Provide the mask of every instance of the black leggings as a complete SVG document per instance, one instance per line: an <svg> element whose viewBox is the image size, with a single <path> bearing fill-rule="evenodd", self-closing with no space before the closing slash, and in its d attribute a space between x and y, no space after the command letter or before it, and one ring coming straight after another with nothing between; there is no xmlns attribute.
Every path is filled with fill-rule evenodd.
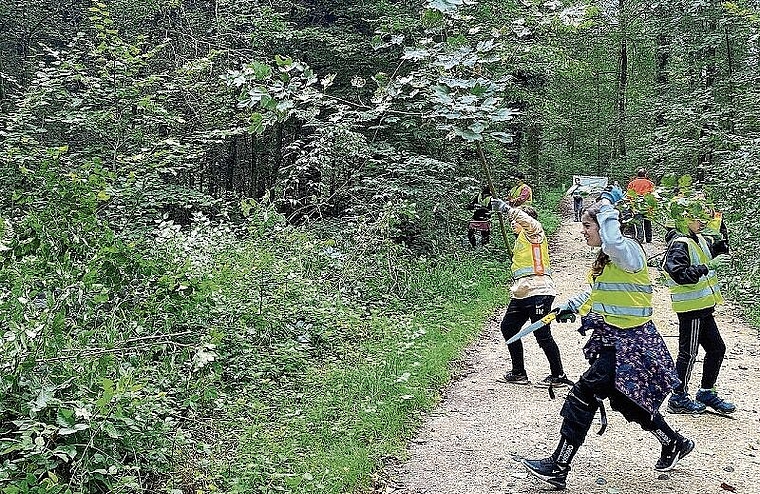
<svg viewBox="0 0 760 494"><path fill-rule="evenodd" d="M721 337L711 309L681 313L677 313L679 324L679 351L676 363L676 370L681 383L674 391L678 393L688 392L688 385L700 345L704 348L705 352L703 365L701 387L708 390L715 386L725 353L726 347Z"/></svg>
<svg viewBox="0 0 760 494"><path fill-rule="evenodd" d="M561 429L561 434L571 445L580 446L584 441L599 405L598 399L609 398L611 408L619 412L629 421L637 423L646 431L652 431L658 428L664 421L658 412L653 416L615 388L614 383L616 371L616 353L614 347L606 347L579 379L569 393L560 413L564 419Z"/></svg>
<svg viewBox="0 0 760 494"><path fill-rule="evenodd" d="M532 322L537 321L550 312L554 297L546 295L541 295L518 299L511 299L501 324L501 331L506 341L517 333L528 320ZM551 376L558 377L564 374L559 349L551 333L550 326L546 325L533 333L540 347L549 361ZM509 351L512 362L512 372L516 374L526 374L524 363L524 351L521 339L507 346Z"/></svg>

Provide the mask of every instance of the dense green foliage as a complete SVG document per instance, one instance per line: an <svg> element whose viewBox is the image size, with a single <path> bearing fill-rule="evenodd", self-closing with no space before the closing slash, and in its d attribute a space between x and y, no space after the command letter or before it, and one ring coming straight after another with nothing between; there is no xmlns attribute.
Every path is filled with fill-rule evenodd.
<svg viewBox="0 0 760 494"><path fill-rule="evenodd" d="M284 1L270 7L254 1L88 2L24 1L0 5L0 312L0 489L4 492L339 492L366 488L385 455L397 455L421 412L432 406L461 349L476 336L494 308L506 304L507 259L497 234L491 247L473 252L462 248L468 201L491 176L498 192L509 188L508 172L521 169L535 190L542 221L550 231L559 223L553 213L571 174L602 174L624 182L642 165L658 180L667 173L696 176L726 215L736 259L728 290L741 301L754 300L760 290L758 174L758 6L756 2L676 2L679 7L621 0L617 8L591 2L430 0L426 2Z"/></svg>

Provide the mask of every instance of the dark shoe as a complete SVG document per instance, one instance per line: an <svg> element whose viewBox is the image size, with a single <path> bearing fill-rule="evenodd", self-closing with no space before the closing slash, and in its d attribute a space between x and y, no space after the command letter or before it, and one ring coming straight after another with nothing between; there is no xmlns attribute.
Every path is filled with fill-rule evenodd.
<svg viewBox="0 0 760 494"><path fill-rule="evenodd" d="M736 410L736 406L734 404L724 400L718 396L715 389L707 390L700 389L696 395L696 400L702 404L710 407L720 413L728 414L732 413Z"/></svg>
<svg viewBox="0 0 760 494"><path fill-rule="evenodd" d="M569 465L562 467L557 464L551 457L547 458L534 460L523 459L522 462L532 475L558 489L565 489L566 485L566 479L570 469Z"/></svg>
<svg viewBox="0 0 760 494"><path fill-rule="evenodd" d="M538 382L534 384L536 387L547 388L551 385L554 388L562 388L567 386L567 379L565 374L558 377L554 377L550 375Z"/></svg>
<svg viewBox="0 0 760 494"><path fill-rule="evenodd" d="M692 401L686 393L678 394L674 393L669 400L667 408L668 412L678 414L700 414L706 411L705 405L697 401Z"/></svg>
<svg viewBox="0 0 760 494"><path fill-rule="evenodd" d="M663 446L661 455L655 466L655 470L662 472L669 471L673 469L679 460L689 454L694 448L694 442L691 440L679 435L670 445Z"/></svg>
<svg viewBox="0 0 760 494"><path fill-rule="evenodd" d="M529 382L526 374L516 374L511 371L501 378L503 381L512 384L516 384L525 385L529 384Z"/></svg>

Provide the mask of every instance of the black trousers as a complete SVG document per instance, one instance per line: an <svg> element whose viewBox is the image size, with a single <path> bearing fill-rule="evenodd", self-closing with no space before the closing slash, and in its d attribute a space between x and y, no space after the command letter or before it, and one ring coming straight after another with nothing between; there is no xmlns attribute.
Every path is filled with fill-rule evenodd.
<svg viewBox="0 0 760 494"><path fill-rule="evenodd" d="M476 230L468 227L468 234L467 232L468 239L472 247L476 247ZM487 245L490 240L490 231L486 230L481 230L481 245Z"/></svg>
<svg viewBox="0 0 760 494"><path fill-rule="evenodd" d="M712 308L682 313L677 313L679 324L679 350L676 362L676 369L681 385L673 391L677 393L688 392L688 385L700 345L704 348L705 354L703 365L701 387L705 389L709 389L715 386L726 350L726 346L720 334L715 321Z"/></svg>
<svg viewBox="0 0 760 494"><path fill-rule="evenodd" d="M599 405L597 398L602 399L609 398L611 408L619 412L629 421L637 423L646 431L651 431L657 428L656 424L663 420L658 411L653 417L645 410L615 388L614 383L615 375L616 353L614 347L606 347L599 356L591 362L589 369L581 376L568 394L560 413L564 420L561 429L562 436L571 444L579 447L584 441Z"/></svg>
<svg viewBox="0 0 760 494"><path fill-rule="evenodd" d="M652 241L652 223L650 219L644 218L643 221L643 226L645 238L646 243L651 243Z"/></svg>
<svg viewBox="0 0 760 494"><path fill-rule="evenodd" d="M506 341L517 333L528 320L532 322L537 321L550 312L554 297L546 295L541 295L518 299L511 299L501 324L501 331ZM549 361L551 376L558 377L564 374L559 349L551 333L550 326L546 325L533 333L540 347ZM516 374L526 374L524 363L524 353L522 341L519 340L507 346L509 351L512 362L512 371Z"/></svg>
<svg viewBox="0 0 760 494"><path fill-rule="evenodd" d="M652 221L641 215L636 215L637 221L630 224L628 235L642 243L646 242L648 243L652 243ZM638 221L642 222L639 225Z"/></svg>
<svg viewBox="0 0 760 494"><path fill-rule="evenodd" d="M574 198L574 221L577 222L581 221L581 218L583 210L583 202L582 198L579 200Z"/></svg>

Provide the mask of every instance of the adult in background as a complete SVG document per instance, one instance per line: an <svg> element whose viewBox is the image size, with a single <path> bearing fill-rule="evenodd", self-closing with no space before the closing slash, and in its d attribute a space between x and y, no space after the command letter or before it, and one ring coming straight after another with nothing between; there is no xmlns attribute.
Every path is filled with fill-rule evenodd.
<svg viewBox="0 0 760 494"><path fill-rule="evenodd" d="M480 192L472 200L468 205L468 209L473 210L473 215L472 219L468 224L468 230L467 237L473 249L476 245L476 232L480 230L481 236L481 245L487 245L490 240L490 215L491 213L490 206L492 198L489 185L485 185Z"/></svg>
<svg viewBox="0 0 760 494"><path fill-rule="evenodd" d="M666 234L668 246L662 267L668 275L666 280L670 290L672 307L677 315L679 323L679 348L676 364L680 384L675 387L668 404L668 411L672 413L695 414L704 412L708 406L720 413L733 413L736 409L735 405L719 397L715 387L726 349L713 315L715 306L723 301L715 270L725 266L729 263L727 242L720 236L720 240L709 239L701 234L711 220L720 233L720 226L714 222L714 214L703 196L695 196L684 212L688 215L685 221L675 221L675 227ZM705 349L700 389L696 393L695 400L691 400L688 393L688 385L700 345ZM699 210L703 213L700 217L694 215Z"/></svg>
<svg viewBox="0 0 760 494"><path fill-rule="evenodd" d="M491 203L493 210L505 212L517 237L514 245L511 268L514 280L511 290L511 297L508 307L501 323L501 331L506 341L518 332L526 321L536 322L550 312L556 293L556 288L552 278L547 238L543 227L534 208L524 205L519 208L514 208L504 201L493 199ZM549 363L550 374L536 385L542 387L563 387L567 381L562 365L559 348L552 336L549 324L533 332ZM504 382L514 384L530 384L524 364L524 352L522 342L519 340L507 346L511 358L512 370L503 377Z"/></svg>
<svg viewBox="0 0 760 494"><path fill-rule="evenodd" d="M647 178L647 172L643 167L637 170L637 176L629 182L627 189L635 192L640 197L653 192L655 187L654 183ZM639 218L643 223L643 235L637 230L636 238L640 241L650 243L652 240L652 225L651 220L643 216Z"/></svg>
<svg viewBox="0 0 760 494"><path fill-rule="evenodd" d="M531 205L533 200L532 188L525 183L525 178L522 172L517 171L512 173L511 178L518 183L511 188L508 194L507 201L511 207L517 207L523 205Z"/></svg>
<svg viewBox="0 0 760 494"><path fill-rule="evenodd" d="M601 249L588 274L589 288L559 307L558 322L567 322L577 312L583 313L582 330L592 330L592 335L583 350L590 365L569 392L560 413L563 418L558 446L550 457L536 460L522 460L530 473L556 488L564 489L573 458L586 436L597 410L601 408L604 420L602 399L609 398L611 407L652 434L662 446L661 454L655 466L657 471L669 471L694 448L694 442L677 433L667 424L658 409L677 381L673 361L652 320L652 288L643 247L634 240L623 236L620 228L619 211L612 206L624 196L621 187L613 187L601 194L601 199L587 208L582 217L582 232L588 245Z"/></svg>
<svg viewBox="0 0 760 494"><path fill-rule="evenodd" d="M574 186L572 194L573 201L574 215L574 222L580 222L583 209L583 196L581 192L580 178L576 177L574 182Z"/></svg>

